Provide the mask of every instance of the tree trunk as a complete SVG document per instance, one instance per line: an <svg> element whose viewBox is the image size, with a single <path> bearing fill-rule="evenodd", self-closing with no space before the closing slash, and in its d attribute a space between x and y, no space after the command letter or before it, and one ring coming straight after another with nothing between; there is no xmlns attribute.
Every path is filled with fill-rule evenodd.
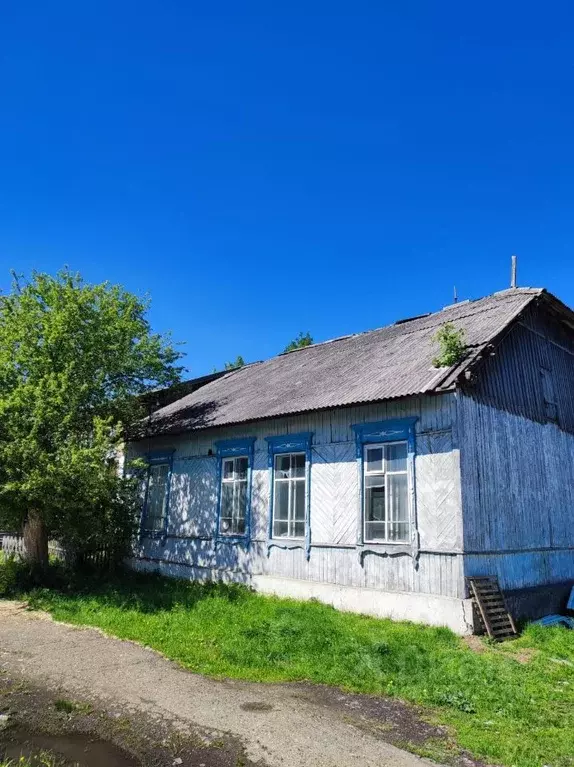
<svg viewBox="0 0 574 767"><path fill-rule="evenodd" d="M25 553L25 558L31 566L40 570L46 570L48 565L49 558L48 551L48 537L46 528L44 523L37 511L29 511L24 527L23 533Z"/></svg>

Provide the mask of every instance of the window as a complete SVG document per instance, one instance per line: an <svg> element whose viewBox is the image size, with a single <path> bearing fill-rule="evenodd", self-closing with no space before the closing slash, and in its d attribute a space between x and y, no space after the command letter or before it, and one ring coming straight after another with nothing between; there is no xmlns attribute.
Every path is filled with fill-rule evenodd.
<svg viewBox="0 0 574 767"><path fill-rule="evenodd" d="M160 533L164 531L167 519L170 471L171 465L169 461L163 462L151 462L148 470L142 524L142 532L147 533Z"/></svg>
<svg viewBox="0 0 574 767"><path fill-rule="evenodd" d="M250 507L252 472L255 437L224 440L215 442L218 457L219 489L217 535L219 540L234 544L249 541L250 529Z"/></svg>
<svg viewBox="0 0 574 767"><path fill-rule="evenodd" d="M357 461L361 482L360 523L358 527L358 545L373 544L411 544L416 538L415 532L416 518L414 490L415 417L409 417L378 422L357 424L352 427L356 437Z"/></svg>
<svg viewBox="0 0 574 767"><path fill-rule="evenodd" d="M368 542L405 542L409 540L408 486L407 471L407 441L377 445L369 445L364 447L364 540Z"/></svg>
<svg viewBox="0 0 574 767"><path fill-rule="evenodd" d="M312 431L288 435L267 437L270 478L270 507L268 541L268 552L272 547L285 548L305 548L307 560L310 558L311 546L310 501L311 457Z"/></svg>
<svg viewBox="0 0 574 767"><path fill-rule="evenodd" d="M221 503L219 532L223 535L244 535L246 531L246 522L248 495L248 476L249 460L247 456L222 458L221 489Z"/></svg>
<svg viewBox="0 0 574 767"><path fill-rule="evenodd" d="M275 455L274 464L273 537L304 538L305 534L306 502L306 480L305 476L306 460L306 454L302 452Z"/></svg>

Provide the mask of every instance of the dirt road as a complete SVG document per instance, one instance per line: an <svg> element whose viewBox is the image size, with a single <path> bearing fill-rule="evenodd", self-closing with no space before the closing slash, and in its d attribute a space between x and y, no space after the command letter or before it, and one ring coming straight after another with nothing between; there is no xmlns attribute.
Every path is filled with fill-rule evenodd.
<svg viewBox="0 0 574 767"><path fill-rule="evenodd" d="M53 622L49 617L27 611L16 603L0 602L0 667L33 683L59 687L70 694L111 702L173 721L174 726L185 723L232 735L242 741L249 759L273 767L343 767L354 765L365 767L419 767L427 762L386 742L385 735L398 726L411 732L406 739L416 743L421 738L433 737L432 727L421 722L403 704L349 695L312 685L265 685L232 681L216 681L186 671L152 651L132 643L110 638L93 629L81 629Z"/></svg>

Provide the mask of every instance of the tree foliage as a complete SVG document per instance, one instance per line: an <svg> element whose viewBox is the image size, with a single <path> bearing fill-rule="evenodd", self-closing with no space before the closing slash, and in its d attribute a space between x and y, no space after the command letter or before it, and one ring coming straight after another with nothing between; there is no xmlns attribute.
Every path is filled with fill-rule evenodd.
<svg viewBox="0 0 574 767"><path fill-rule="evenodd" d="M456 364L462 360L466 354L465 333L463 328L457 329L452 322L445 322L433 337L433 341L439 345L439 353L433 360L433 365L438 368L441 367L449 367Z"/></svg>
<svg viewBox="0 0 574 767"><path fill-rule="evenodd" d="M295 339L290 342L284 349L284 353L312 345L315 342L309 332L306 333L300 332Z"/></svg>
<svg viewBox="0 0 574 767"><path fill-rule="evenodd" d="M224 366L224 370L228 371L242 367L246 364L242 356L238 355L235 361L225 362Z"/></svg>
<svg viewBox="0 0 574 767"><path fill-rule="evenodd" d="M76 551L114 540L119 547L124 546L134 530L137 503L136 480L121 476L117 466L125 427L143 414L138 396L155 387L171 385L179 380L181 369L175 364L180 356L168 337L152 333L146 317L149 303L113 284L86 284L79 275L64 269L55 276L34 272L28 281L14 275L10 293L0 296L0 525L19 530L32 520L39 521L46 534Z"/></svg>

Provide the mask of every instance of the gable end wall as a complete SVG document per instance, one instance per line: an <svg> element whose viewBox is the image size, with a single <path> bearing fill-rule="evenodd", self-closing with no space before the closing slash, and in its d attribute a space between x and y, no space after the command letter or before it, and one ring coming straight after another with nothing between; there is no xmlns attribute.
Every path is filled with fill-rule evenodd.
<svg viewBox="0 0 574 767"><path fill-rule="evenodd" d="M574 580L574 345L570 334L538 308L532 311L515 326L479 372L476 386L457 394L459 431L461 442L461 482L463 513L463 542L465 554L465 575L497 574L504 590L522 589ZM558 408L558 423L549 420L545 403L541 367L550 371Z"/></svg>

